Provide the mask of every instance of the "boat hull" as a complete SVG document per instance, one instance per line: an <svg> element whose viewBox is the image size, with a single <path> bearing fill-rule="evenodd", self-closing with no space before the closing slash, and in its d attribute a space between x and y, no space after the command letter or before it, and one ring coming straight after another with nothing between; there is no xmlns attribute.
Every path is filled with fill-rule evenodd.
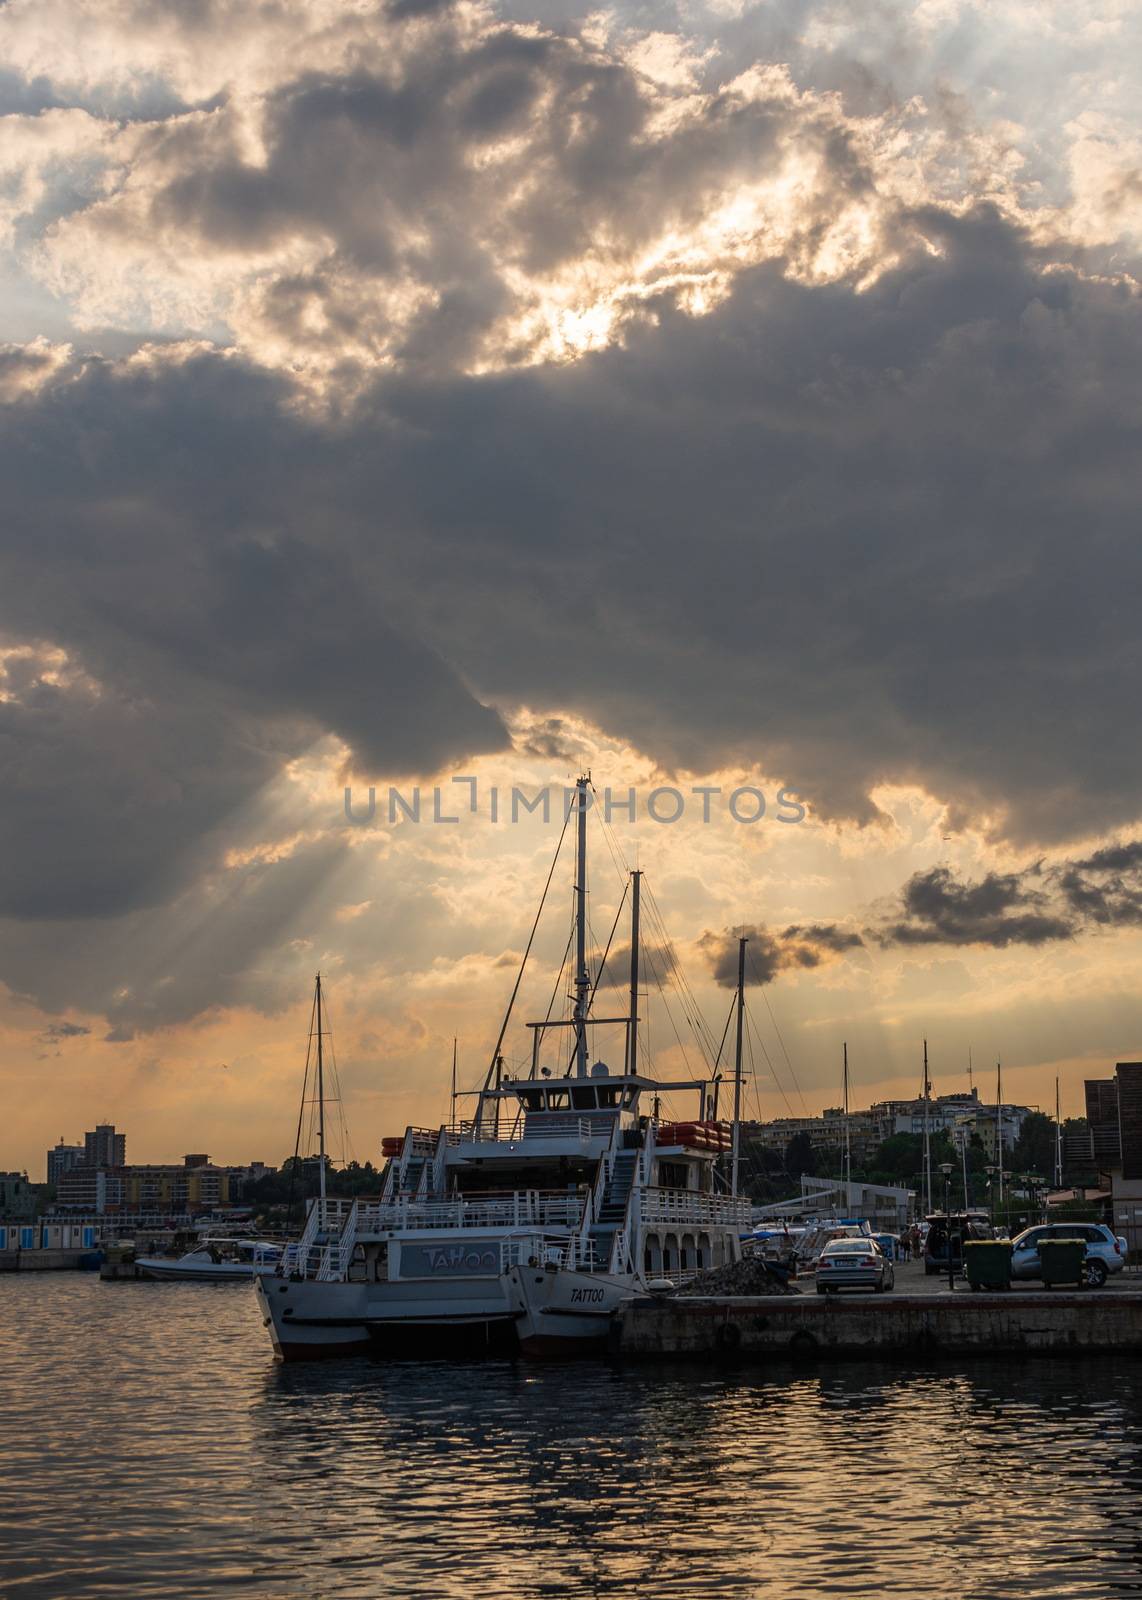
<svg viewBox="0 0 1142 1600"><path fill-rule="evenodd" d="M517 1336L521 1353L529 1359L568 1359L594 1357L605 1352L614 1315L640 1288L633 1276L582 1272L565 1268L517 1266L506 1275L509 1296L517 1315Z"/></svg>
<svg viewBox="0 0 1142 1600"><path fill-rule="evenodd" d="M514 1316L500 1278L454 1286L451 1298L441 1295L439 1285L418 1285L405 1282L368 1284L339 1281L305 1281L277 1277L258 1280L257 1295L277 1358L283 1361L312 1360L367 1353L381 1357L429 1357L447 1355L515 1354L517 1347Z"/></svg>
<svg viewBox="0 0 1142 1600"><path fill-rule="evenodd" d="M274 1272L273 1266L256 1267L245 1263L207 1263L188 1267L175 1260L166 1261L161 1258L140 1258L135 1261L136 1275L159 1280L198 1282L253 1282L256 1277Z"/></svg>

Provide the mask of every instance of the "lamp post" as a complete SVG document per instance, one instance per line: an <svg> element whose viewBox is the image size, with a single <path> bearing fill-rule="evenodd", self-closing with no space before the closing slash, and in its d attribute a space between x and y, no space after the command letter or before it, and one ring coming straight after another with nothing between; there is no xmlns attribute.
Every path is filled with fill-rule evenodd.
<svg viewBox="0 0 1142 1600"><path fill-rule="evenodd" d="M954 1268L952 1250L952 1237L950 1207L950 1180L953 1169L952 1163L941 1163L939 1169L944 1179L944 1204L946 1235L946 1247L948 1267L948 1286L950 1291L954 1289Z"/></svg>

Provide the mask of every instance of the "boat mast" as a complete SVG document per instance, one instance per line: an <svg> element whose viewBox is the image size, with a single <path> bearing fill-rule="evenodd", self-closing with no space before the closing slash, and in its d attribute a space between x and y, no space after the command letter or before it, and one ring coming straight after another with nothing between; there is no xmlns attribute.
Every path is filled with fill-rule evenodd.
<svg viewBox="0 0 1142 1600"><path fill-rule="evenodd" d="M926 1215L932 1215L932 1188L930 1130L930 1087L927 1040L923 1041L924 1110L923 1127L923 1146L924 1180Z"/></svg>
<svg viewBox="0 0 1142 1600"><path fill-rule="evenodd" d="M322 986L319 972L316 978L317 1075L318 1093L319 1188L322 1225L324 1225L326 1205L326 1171L323 1060Z"/></svg>
<svg viewBox="0 0 1142 1600"><path fill-rule="evenodd" d="M587 1077L587 1050L586 1021L589 1004L590 979L586 961L586 825L588 776L580 776L576 783L577 825L577 848L575 894L576 916L576 965L574 1010L576 1077Z"/></svg>
<svg viewBox="0 0 1142 1600"><path fill-rule="evenodd" d="M1056 1189L1061 1189L1063 1168L1059 1086L1059 1078L1056 1076L1055 1114L1056 1127L1055 1144L1054 1181Z"/></svg>
<svg viewBox="0 0 1142 1600"><path fill-rule="evenodd" d="M631 872L632 888L629 1037L627 1073L633 1077L637 1070L637 1047L640 921L640 890L641 870L636 869Z"/></svg>
<svg viewBox="0 0 1142 1600"><path fill-rule="evenodd" d="M742 1083L742 1065L745 965L746 937L740 937L739 943L736 1012L735 1074L734 1083L734 1102L732 1134L731 1185L731 1197L737 1197L739 1190L741 1095Z"/></svg>
<svg viewBox="0 0 1142 1600"><path fill-rule="evenodd" d="M455 1132L456 1122L457 1076L457 1040L454 1035L453 1046L451 1080L450 1129Z"/></svg>
<svg viewBox="0 0 1142 1600"><path fill-rule="evenodd" d="M849 1116L849 1073L846 1041L843 1045L843 1101L844 1165L846 1189L845 1205L847 1210L851 1204L851 1150Z"/></svg>

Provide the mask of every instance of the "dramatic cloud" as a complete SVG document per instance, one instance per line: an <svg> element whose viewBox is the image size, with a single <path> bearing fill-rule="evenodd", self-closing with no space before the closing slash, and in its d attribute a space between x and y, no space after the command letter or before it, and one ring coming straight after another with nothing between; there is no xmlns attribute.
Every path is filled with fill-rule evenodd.
<svg viewBox="0 0 1142 1600"><path fill-rule="evenodd" d="M1000 948L1013 944L1038 945L1072 937L1091 927L1112 928L1142 926L1142 840L1102 848L1086 858L1045 866L1038 862L1016 873L990 873L977 882L959 882L947 867L936 867L913 875L903 889L900 902L901 918L879 931L878 938L888 944L925 944L982 945Z"/></svg>
<svg viewBox="0 0 1142 1600"><path fill-rule="evenodd" d="M863 945L860 934L834 924L815 924L804 926L792 925L780 932L758 925L718 933L706 932L698 942L708 961L714 981L723 988L735 988L738 980L739 940L744 935L748 940L746 954L746 984L770 984L782 970L813 969Z"/></svg>
<svg viewBox="0 0 1142 1600"><path fill-rule="evenodd" d="M335 783L436 775L500 750L526 707L521 753L571 767L577 717L671 776L759 770L811 801L818 822L879 824L878 791L910 785L945 806L949 830L1054 850L1135 824L1142 773L1136 718L1142 340L1136 144L1127 102L1139 20L1113 0L1084 9L929 4L666 7L649 32L632 6L586 20L548 8L288 0L273 4L10 0L0 11L6 143L0 166L0 236L15 332L0 352L4 513L0 536L0 977L60 1009L76 995L109 1018L112 1040L249 996L269 1005L268 962L292 985L329 919L375 899L350 841L297 814L248 857L252 813L313 748L336 748ZM1139 921L1135 863L1103 850L1050 872L916 875L885 935L896 943L1002 946ZM750 953L764 981L858 947L842 924L860 895L834 906L793 898ZM426 912L419 879L343 924L360 960L376 959L395 903L444 944L472 903ZM735 898L724 880L692 927L728 924ZM444 856L430 890L458 869Z"/></svg>

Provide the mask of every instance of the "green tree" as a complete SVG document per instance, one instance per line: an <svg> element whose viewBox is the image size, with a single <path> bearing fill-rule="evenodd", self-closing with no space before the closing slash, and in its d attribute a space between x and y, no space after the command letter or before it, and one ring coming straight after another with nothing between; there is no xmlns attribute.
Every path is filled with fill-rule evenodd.
<svg viewBox="0 0 1142 1600"><path fill-rule="evenodd" d="M785 1154L785 1170L791 1177L810 1176L816 1175L818 1168L817 1157L809 1132L802 1131L793 1135L787 1146Z"/></svg>
<svg viewBox="0 0 1142 1600"><path fill-rule="evenodd" d="M1053 1118L1041 1112L1033 1111L1023 1121L1020 1132L1011 1152L1011 1165L1013 1170L1033 1172L1045 1178L1050 1177L1054 1170L1056 1135L1056 1125Z"/></svg>

